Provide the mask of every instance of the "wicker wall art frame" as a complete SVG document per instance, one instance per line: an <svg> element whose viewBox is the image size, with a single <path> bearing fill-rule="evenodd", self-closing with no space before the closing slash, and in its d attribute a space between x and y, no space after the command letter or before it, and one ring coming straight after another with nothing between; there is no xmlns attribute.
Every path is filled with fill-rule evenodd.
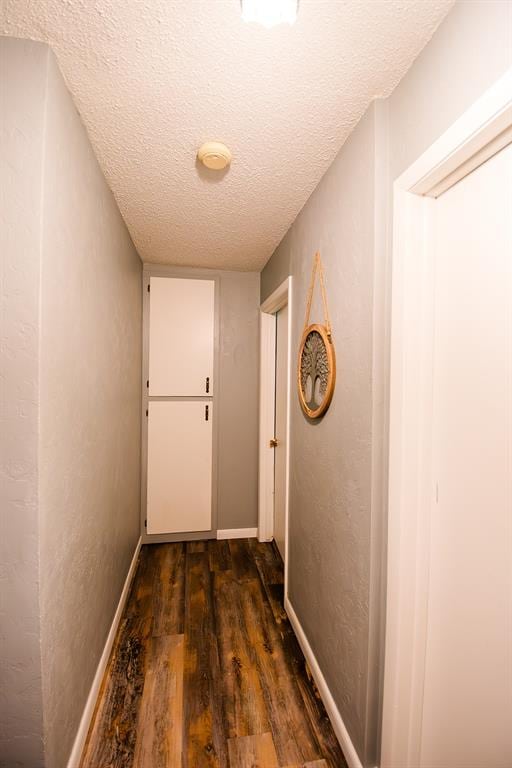
<svg viewBox="0 0 512 768"><path fill-rule="evenodd" d="M323 270L320 254L316 252L308 295L304 327L299 350L297 376L298 393L301 406L305 414L311 419L319 418L326 412L331 402L334 391L336 378L336 359L328 311ZM315 283L317 274L319 275L324 313L324 324L310 324L309 322Z"/></svg>

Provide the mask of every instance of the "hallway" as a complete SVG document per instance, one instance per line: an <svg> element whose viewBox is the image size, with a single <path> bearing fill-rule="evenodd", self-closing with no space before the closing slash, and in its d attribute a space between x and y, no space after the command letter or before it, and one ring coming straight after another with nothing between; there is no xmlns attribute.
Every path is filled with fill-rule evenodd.
<svg viewBox="0 0 512 768"><path fill-rule="evenodd" d="M512 0L2 0L0 15L0 768L512 768L512 116Z"/></svg>
<svg viewBox="0 0 512 768"><path fill-rule="evenodd" d="M93 719L81 768L204 768L244 768L252 764L262 768L345 768L346 764L322 704L309 677L304 658L282 606L283 586L282 563L273 545L252 539L240 539L142 546L136 572Z"/></svg>

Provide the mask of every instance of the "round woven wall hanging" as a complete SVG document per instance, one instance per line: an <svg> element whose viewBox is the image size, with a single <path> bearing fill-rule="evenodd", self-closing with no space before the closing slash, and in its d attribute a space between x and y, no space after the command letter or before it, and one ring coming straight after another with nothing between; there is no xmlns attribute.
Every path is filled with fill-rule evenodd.
<svg viewBox="0 0 512 768"><path fill-rule="evenodd" d="M304 328L299 351L298 368L298 391L300 404L305 414L310 418L315 419L323 415L329 407L334 391L336 375L336 367L335 354L329 318L322 265L319 252L315 256L308 296ZM311 307L317 273L319 274L324 314L324 324L309 324Z"/></svg>

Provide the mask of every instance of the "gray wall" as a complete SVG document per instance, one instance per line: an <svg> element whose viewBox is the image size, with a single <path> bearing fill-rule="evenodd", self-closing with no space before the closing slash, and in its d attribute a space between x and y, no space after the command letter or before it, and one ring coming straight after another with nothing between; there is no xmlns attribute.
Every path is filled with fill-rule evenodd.
<svg viewBox="0 0 512 768"><path fill-rule="evenodd" d="M389 99L390 135L390 176L392 180L398 176L487 89L512 65L512 3L508 0L465 0L457 3L440 26L433 38Z"/></svg>
<svg viewBox="0 0 512 768"><path fill-rule="evenodd" d="M39 326L41 195L41 179L44 137L45 91L48 51L45 46L0 38L0 245L2 280L1 286L0 405L0 480L1 484L0 559L2 569L0 603L0 766L41 766L43 761L42 720L42 691L39 634L38 475L39 361Z"/></svg>
<svg viewBox="0 0 512 768"><path fill-rule="evenodd" d="M218 529L256 527L258 515L258 461L259 331L259 273L219 271L220 284L220 379L218 392L219 430Z"/></svg>
<svg viewBox="0 0 512 768"><path fill-rule="evenodd" d="M373 766L378 759L383 643L383 613L386 499L389 339L389 259L392 224L392 181L512 64L512 3L490 2L458 2L390 98L373 104L358 125L261 274L261 296L264 300L288 274L294 275L294 301L298 311L293 323L293 345L297 349L312 256L318 248L324 260L338 364L338 383L331 408L324 419L314 425L306 423L293 396L291 420L290 555L290 597L364 765Z"/></svg>
<svg viewBox="0 0 512 768"><path fill-rule="evenodd" d="M37 92L40 122L45 121L44 135L33 155L27 155L25 146L9 148L9 163L16 163L16 184L28 184L42 196L38 211L26 206L30 196L20 198L11 239L13 265L24 255L19 239L31 228L38 243L27 256L39 283L39 305L22 341L33 333L39 342L34 365L40 369L35 388L33 412L35 431L31 436L39 452L35 464L39 492L34 515L17 534L39 550L39 613L33 620L41 625L32 637L38 648L36 670L40 676L41 657L45 765L57 768L65 767L139 534L141 310L141 264L113 198L103 178L78 115L48 47L4 38L0 43L6 62L17 71L12 85L18 94ZM32 133L35 118L12 101L8 109L13 131L23 136ZM5 765L39 766L42 761L19 749L11 753ZM20 732L30 733L33 709L26 706L19 722ZM20 327L19 307L10 304L7 315L13 327ZM19 298L23 305L31 298L30 286L21 283ZM34 743L41 744L41 713L34 727ZM30 582L30 594L37 607L37 580ZM5 692L11 702L19 700L13 687ZM12 357L21 359L24 353L13 343ZM26 582L27 572L23 566L19 577ZM17 609L11 610L8 621L16 619Z"/></svg>
<svg viewBox="0 0 512 768"><path fill-rule="evenodd" d="M372 506L373 459L372 446L374 412L373 401L373 314L375 243L376 227L374 216L376 195L381 191L375 168L375 154L381 151L377 129L383 104L373 104L361 120L274 255L262 276L265 296L289 270L293 277L293 349L297 348L302 331L303 317L314 252L321 250L337 361L337 386L326 417L311 424L304 416L294 392L291 405L289 561L289 595L357 749L370 765L375 759L376 710L367 717L367 702L376 684L369 663L370 622L369 613L373 577L370 553L373 514L382 516L381 504ZM310 322L323 322L318 289ZM273 281L267 280L271 269Z"/></svg>
<svg viewBox="0 0 512 768"><path fill-rule="evenodd" d="M40 383L40 505L41 641L46 758L48 767L65 766L139 535L140 481L141 264L115 202L101 172L84 129L51 53L48 65L41 280Z"/></svg>

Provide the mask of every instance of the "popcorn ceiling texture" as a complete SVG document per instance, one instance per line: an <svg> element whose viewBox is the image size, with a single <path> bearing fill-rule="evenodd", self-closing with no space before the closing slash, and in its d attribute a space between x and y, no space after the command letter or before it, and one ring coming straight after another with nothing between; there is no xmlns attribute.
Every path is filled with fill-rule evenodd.
<svg viewBox="0 0 512 768"><path fill-rule="evenodd" d="M301 0L298 20L293 27L283 26L270 30L242 22L239 0L142 0L130 3L123 0L4 0L0 26L2 34L41 40L51 44L83 120L100 163L143 261L243 270L260 270L273 252L373 97L389 95L453 4L453 0L356 0L352 2ZM195 152L208 139L224 140L235 156L227 174L216 174L196 166Z"/></svg>

